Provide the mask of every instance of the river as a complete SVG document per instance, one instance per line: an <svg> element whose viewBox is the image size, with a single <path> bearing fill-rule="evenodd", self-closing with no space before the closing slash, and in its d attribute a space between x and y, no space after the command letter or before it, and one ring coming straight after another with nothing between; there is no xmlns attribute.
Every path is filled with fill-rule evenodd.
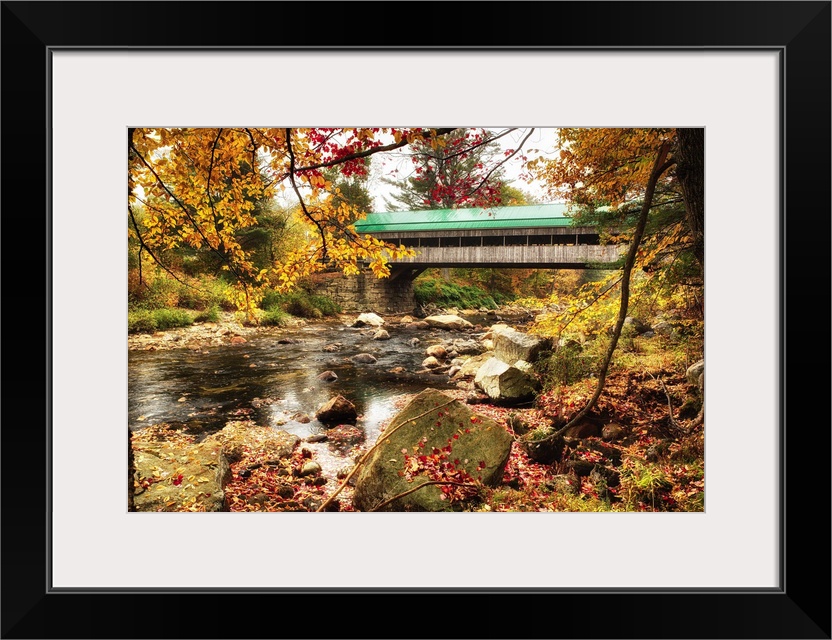
<svg viewBox="0 0 832 640"><path fill-rule="evenodd" d="M158 423L169 423L202 437L223 427L227 421L249 419L260 425L284 430L304 439L327 431L315 418L315 411L333 396L341 394L355 405L359 416L358 425L365 430L368 445L376 441L381 426L397 412L396 401L429 387L440 389L456 388L446 374L419 373L427 346L448 340L473 338L478 334L431 330L408 329L397 325L386 325L390 340L373 340L374 329L350 327L344 323L327 321L296 328L260 332L250 335L244 344L161 350L133 350L129 351L128 392L128 419L131 430ZM327 476L345 463L343 455L321 443L303 444L314 451ZM378 360L371 364L356 364L349 359L360 353L369 353ZM325 371L333 371L338 378L330 383L319 380L318 375ZM339 351L326 352L324 346L338 344ZM297 421L299 414L309 416L310 422ZM402 367L406 373L390 373L395 367Z"/></svg>

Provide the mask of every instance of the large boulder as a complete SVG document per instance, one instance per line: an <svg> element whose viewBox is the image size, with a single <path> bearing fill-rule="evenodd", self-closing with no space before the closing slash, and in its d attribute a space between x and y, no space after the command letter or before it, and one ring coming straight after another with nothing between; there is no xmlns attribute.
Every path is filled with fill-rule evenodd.
<svg viewBox="0 0 832 640"><path fill-rule="evenodd" d="M509 365L513 365L519 360L534 363L544 351L551 349L551 340L524 333L512 328L495 327L492 331L492 336L495 357Z"/></svg>
<svg viewBox="0 0 832 640"><path fill-rule="evenodd" d="M322 423L326 425L334 425L340 423L354 423L357 418L357 412L354 404L342 396L338 394L320 407L316 413L316 417Z"/></svg>
<svg viewBox="0 0 832 640"><path fill-rule="evenodd" d="M268 460L276 460L291 456L300 441L299 437L282 430L259 426L249 419L242 421L230 421L219 431L211 434L205 438L204 442L221 445L223 453L230 463L234 463L246 457L258 457Z"/></svg>
<svg viewBox="0 0 832 640"><path fill-rule="evenodd" d="M483 346L475 340L471 339L466 340L462 339L453 340L452 349L461 355L477 355L481 353L485 350Z"/></svg>
<svg viewBox="0 0 832 640"><path fill-rule="evenodd" d="M398 413L379 437L379 445L357 474L353 502L356 508L366 511L371 510L385 501L409 490L430 477L425 469L429 467L463 471L488 486L494 486L501 481L511 448L512 437L502 426L490 418L476 414L463 404L436 390L428 389L416 396ZM439 511L452 509L439 485L431 485L399 498L383 509L394 511ZM412 482L408 481L408 472L412 477Z"/></svg>
<svg viewBox="0 0 832 640"><path fill-rule="evenodd" d="M134 460L136 484L134 506L136 511L228 511L225 501L224 487L232 479L228 460L223 453L221 444L217 442L205 442L197 444L176 444L164 442L142 442L134 444Z"/></svg>
<svg viewBox="0 0 832 640"><path fill-rule="evenodd" d="M462 330L464 329L473 328L473 324L466 320L456 315L432 315L425 318L424 320L429 326L444 329Z"/></svg>
<svg viewBox="0 0 832 640"><path fill-rule="evenodd" d="M480 355L471 357L464 362L454 376L455 379L471 378L475 377L480 367L491 358L495 355L489 351Z"/></svg>
<svg viewBox="0 0 832 640"><path fill-rule="evenodd" d="M384 324L384 320L381 317L374 313L361 313L351 326L353 327L362 327L369 326L378 328Z"/></svg>
<svg viewBox="0 0 832 640"><path fill-rule="evenodd" d="M475 385L481 389L493 400L506 403L521 402L532 398L537 391L539 386L535 378L528 373L493 356L479 368L474 379Z"/></svg>

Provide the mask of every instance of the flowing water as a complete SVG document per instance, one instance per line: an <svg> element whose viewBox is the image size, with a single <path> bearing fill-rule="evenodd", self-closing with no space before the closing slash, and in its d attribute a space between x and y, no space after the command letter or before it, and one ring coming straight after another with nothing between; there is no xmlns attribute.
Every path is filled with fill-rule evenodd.
<svg viewBox="0 0 832 640"><path fill-rule="evenodd" d="M206 434L221 429L227 421L249 419L260 425L284 430L303 438L327 432L315 418L315 411L333 396L341 394L354 404L360 417L357 424L365 430L368 445L374 443L382 425L396 413L396 400L407 394L417 393L428 387L443 389L456 388L445 374L418 373L428 345L456 338L471 338L475 335L437 330L432 331L387 327L391 340L372 340L373 329L358 329L330 322L252 335L245 344L151 351L133 350L129 352L128 393L129 426L133 429L156 423L171 423L192 433ZM314 450L327 475L344 465L344 457L322 443L302 445ZM372 364L356 364L349 359L360 353L370 353L378 360ZM338 376L334 382L318 381L317 376L328 369ZM339 351L325 352L324 346L339 344ZM305 414L312 420L307 423L297 420L298 414ZM405 373L389 373L395 367L404 367ZM296 340L292 343L278 343L279 339ZM419 345L410 344L414 337L419 339Z"/></svg>

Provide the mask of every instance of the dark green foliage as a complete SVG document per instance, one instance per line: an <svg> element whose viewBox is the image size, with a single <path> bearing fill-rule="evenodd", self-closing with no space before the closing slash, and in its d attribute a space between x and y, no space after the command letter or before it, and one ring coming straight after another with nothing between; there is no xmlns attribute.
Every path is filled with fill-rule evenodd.
<svg viewBox="0 0 832 640"><path fill-rule="evenodd" d="M128 312L128 332L131 333L159 331L164 330L191 325L194 321L192 316L188 311L181 309L155 309L153 310L143 309Z"/></svg>
<svg viewBox="0 0 832 640"><path fill-rule="evenodd" d="M264 326L284 326L288 324L290 319L289 314L277 307L273 307L265 312L263 316L260 320L260 324Z"/></svg>
<svg viewBox="0 0 832 640"><path fill-rule="evenodd" d="M493 309L498 306L494 298L481 288L475 286L461 285L451 282L446 282L434 279L417 279L414 284L414 292L417 303L421 305L432 303L444 307L454 307L466 309L474 309L482 307Z"/></svg>
<svg viewBox="0 0 832 640"><path fill-rule="evenodd" d="M579 344L569 343L558 348L547 358L540 361L536 366L543 379L545 389L560 385L569 385L582 379L597 371L600 366L602 359L600 355L585 352Z"/></svg>
<svg viewBox="0 0 832 640"><path fill-rule="evenodd" d="M302 289L283 294L268 290L260 304L261 308L268 312L275 311L281 311L297 317L316 319L336 315L341 312L341 307L332 299L327 296L312 294Z"/></svg>
<svg viewBox="0 0 832 640"><path fill-rule="evenodd" d="M214 305L204 310L199 312L194 318L194 322L218 322L220 317L220 311L218 306Z"/></svg>

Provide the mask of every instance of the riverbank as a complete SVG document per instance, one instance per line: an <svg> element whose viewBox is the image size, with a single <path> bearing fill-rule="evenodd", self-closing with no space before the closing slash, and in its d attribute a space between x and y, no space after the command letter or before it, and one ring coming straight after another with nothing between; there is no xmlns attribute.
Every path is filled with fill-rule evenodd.
<svg viewBox="0 0 832 640"><path fill-rule="evenodd" d="M228 345L239 345L256 336L278 336L309 325L311 321L300 317L288 316L282 326L257 326L243 325L234 312L219 312L217 322L195 322L188 326L146 333L128 333L128 350L139 350L198 349ZM496 310L482 310L432 309L438 314L458 315L471 322L477 331L483 331L492 324L503 321L522 326L526 325L534 319L534 311L515 306L507 306ZM338 326L351 326L360 314L356 312L339 314L313 321L317 325ZM387 326L400 326L404 318L417 323L419 318L406 314L379 314Z"/></svg>
<svg viewBox="0 0 832 640"><path fill-rule="evenodd" d="M684 367L662 350L672 347L661 339L645 339L639 348L623 351L609 377L599 406L561 442L563 448L553 458L529 442L589 400L596 381L590 376L566 387L546 389L532 402L515 407L491 402L478 391L471 375L458 378L447 368L427 370L423 363L429 349L485 340L486 320L506 320L507 313L469 312L459 314L476 322L461 331L437 328L415 318L398 315L383 317L387 339L376 339L379 330L371 326L355 327L358 314L342 314L330 319L298 322L291 327L244 327L229 314L217 322L129 337L134 355L151 352L131 383L131 397L140 392L134 384L144 385L143 407L131 410L134 446L162 472L142 479L146 485L184 483L191 477L190 487L200 487L200 471L177 467L166 470L159 463L158 443L163 442L203 455L206 443L235 452L229 461L229 475L223 481L223 511L314 511L336 490L352 467L404 405L421 390L434 387L461 403L475 402L474 413L494 419L512 438L511 452L500 485L484 490L479 501L465 506L466 511L534 511L701 510L704 492L704 428L681 416L684 401L693 395ZM315 409L338 393L358 403L356 424L350 428L328 429L316 423ZM353 511L348 485L331 508ZM198 496L215 496L217 492L204 491L180 510L205 510ZM358 352L371 355L365 364L354 361ZM522 322L530 317L524 309L513 314ZM276 455L272 439L279 438L282 455ZM212 470L204 482L219 481ZM215 469L209 455L205 470ZM213 395L202 399L200 389Z"/></svg>

